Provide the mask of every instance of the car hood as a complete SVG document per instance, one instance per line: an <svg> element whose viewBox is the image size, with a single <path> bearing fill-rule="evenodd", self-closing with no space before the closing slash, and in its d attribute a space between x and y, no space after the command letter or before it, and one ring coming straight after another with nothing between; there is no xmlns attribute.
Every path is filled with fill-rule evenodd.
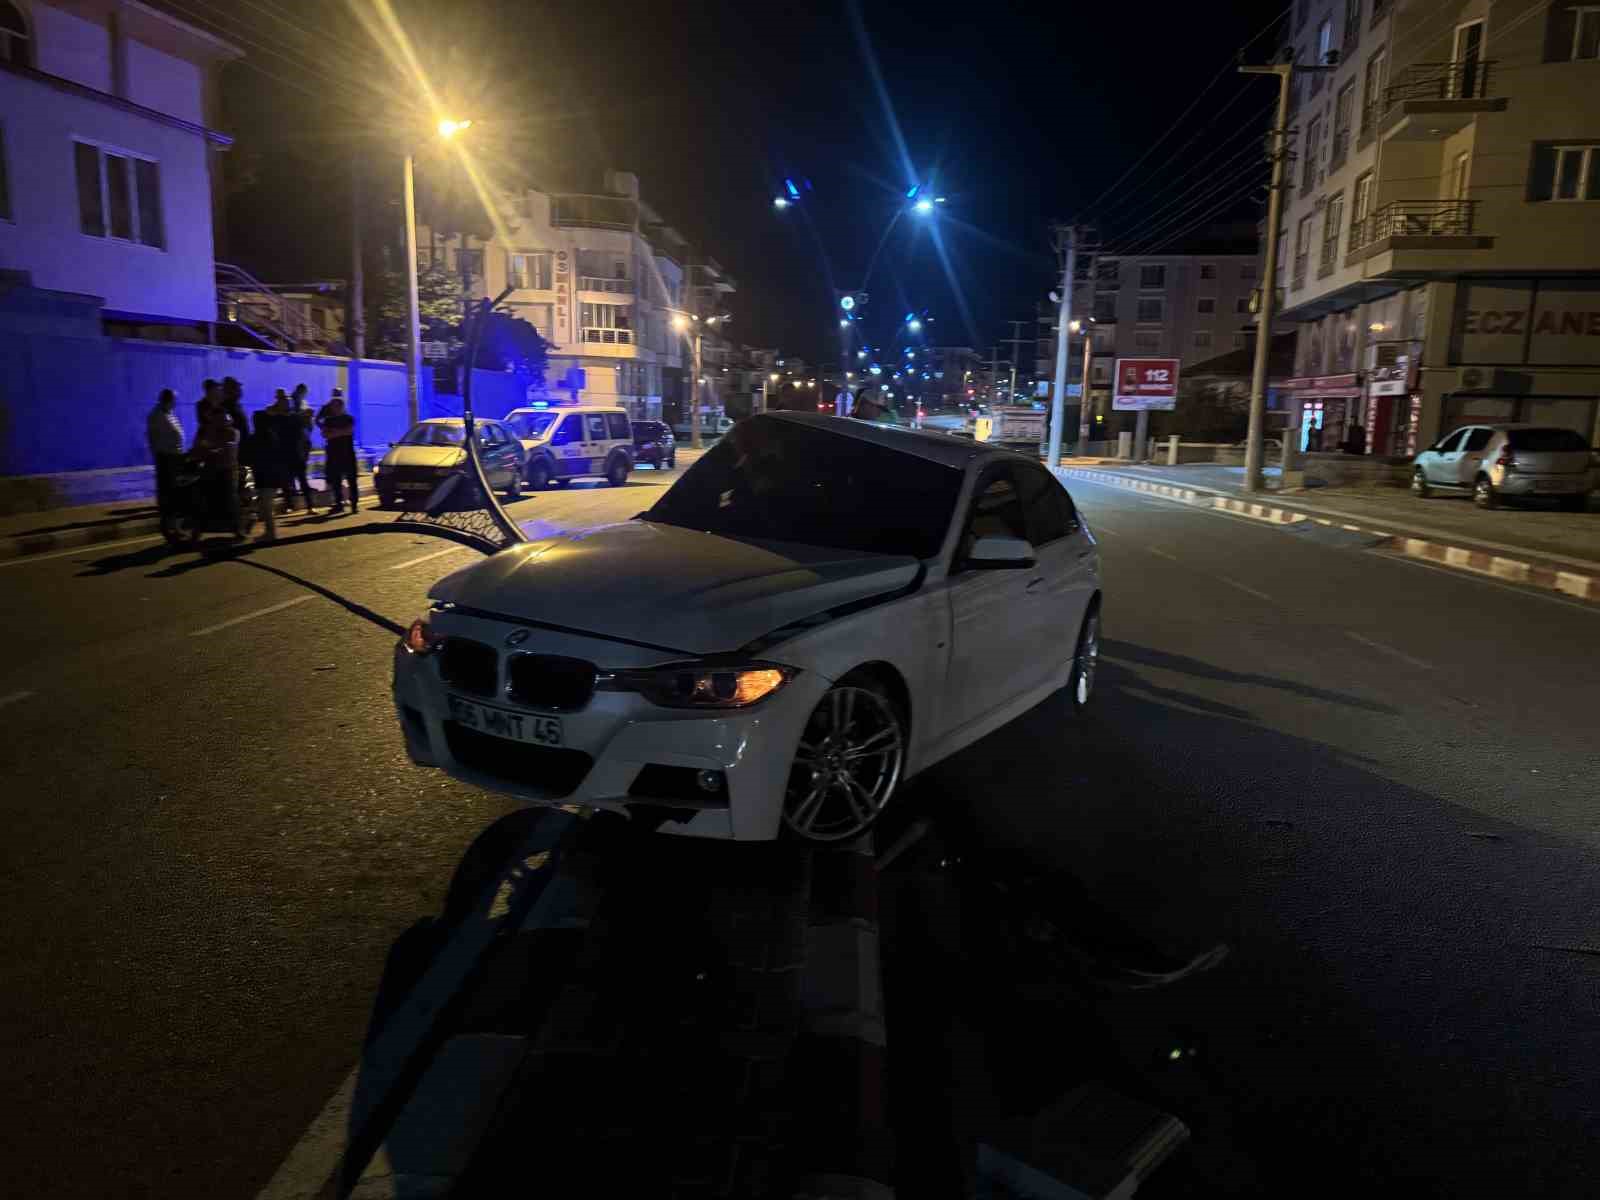
<svg viewBox="0 0 1600 1200"><path fill-rule="evenodd" d="M793 622L908 587L916 580L922 566L915 557L864 554L783 543L755 543L658 523L636 520L519 544L440 580L429 594L434 600L677 652L703 654L736 649Z"/></svg>
<svg viewBox="0 0 1600 1200"><path fill-rule="evenodd" d="M391 448L381 461L383 467L408 467L441 468L453 467L463 462L464 450L459 447L420 446L396 446Z"/></svg>

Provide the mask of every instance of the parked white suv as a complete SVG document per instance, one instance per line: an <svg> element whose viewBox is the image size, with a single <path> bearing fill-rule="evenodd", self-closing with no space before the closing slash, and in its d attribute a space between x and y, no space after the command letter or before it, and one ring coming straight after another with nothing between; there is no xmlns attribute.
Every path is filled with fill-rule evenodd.
<svg viewBox="0 0 1600 1200"><path fill-rule="evenodd" d="M513 430L527 452L525 478L530 489L541 490L553 483L586 476L603 476L613 487L625 484L633 464L633 434L627 411L617 406L577 405L542 409L518 408L507 414L503 423Z"/></svg>
<svg viewBox="0 0 1600 1200"><path fill-rule="evenodd" d="M1594 456L1584 436L1570 429L1526 424L1468 425L1456 429L1416 456L1411 486L1414 494L1425 499L1439 489L1470 491L1479 507L1494 508L1501 497L1546 496L1556 498L1564 509L1583 512L1594 483Z"/></svg>

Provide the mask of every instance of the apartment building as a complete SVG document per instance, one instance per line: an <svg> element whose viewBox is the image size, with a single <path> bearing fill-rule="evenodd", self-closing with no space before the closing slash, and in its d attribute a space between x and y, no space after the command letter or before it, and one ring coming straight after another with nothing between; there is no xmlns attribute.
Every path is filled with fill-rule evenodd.
<svg viewBox="0 0 1600 1200"><path fill-rule="evenodd" d="M1336 50L1336 71L1299 76L1291 94L1296 153L1279 236L1283 316L1299 329L1293 388L1302 420L1338 432L1354 422L1365 427L1370 454L1407 456L1466 420L1529 420L1564 425L1595 438L1600 384L1600 88L1600 5L1535 0L1299 0L1290 33L1296 61L1309 64Z"/></svg>
<svg viewBox="0 0 1600 1200"><path fill-rule="evenodd" d="M500 227L489 239L470 234L439 235L425 224L419 225L419 256L437 256L450 271L460 274L467 297L497 296L509 286L506 308L531 323L550 344L548 382L553 391L578 393L585 401L621 404L635 417L658 419L680 405L692 360L692 334L676 329L673 317L684 311L715 312L737 286L714 261L690 256L685 240L640 199L637 178L627 172L609 171L599 193L547 193L530 189L505 197L498 214ZM728 354L726 340L712 329L702 336L704 396L713 396Z"/></svg>
<svg viewBox="0 0 1600 1200"><path fill-rule="evenodd" d="M198 340L218 317L213 238L214 154L232 142L213 128L216 69L241 52L197 28L131 0L0 0L0 268L40 289L99 297L103 324L113 332L173 332Z"/></svg>
<svg viewBox="0 0 1600 1200"><path fill-rule="evenodd" d="M1180 369L1244 347L1254 323L1250 300L1260 278L1257 253L1226 253L1128 256L1105 254L1079 260L1071 310L1080 330L1069 337L1066 412L1068 430L1077 430L1082 399L1083 336L1091 337L1089 400L1094 409L1094 425L1102 436L1132 425L1133 414L1114 414L1111 408L1111 385L1116 358L1163 357L1180 359ZM1053 304L1040 307L1034 373L1047 387L1053 383L1056 365L1056 308Z"/></svg>

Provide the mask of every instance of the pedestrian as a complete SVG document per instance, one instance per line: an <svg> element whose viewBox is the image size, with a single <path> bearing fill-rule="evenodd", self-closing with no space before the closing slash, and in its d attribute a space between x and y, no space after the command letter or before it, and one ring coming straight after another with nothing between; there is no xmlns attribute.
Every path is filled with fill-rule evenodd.
<svg viewBox="0 0 1600 1200"><path fill-rule="evenodd" d="M352 513L357 511L359 504L356 477L357 469L355 451L353 417L346 411L342 390L336 387L332 391L329 401L319 412L318 423L325 440L325 475L332 493L331 514L343 511L343 483L348 482L350 494L350 509Z"/></svg>
<svg viewBox="0 0 1600 1200"><path fill-rule="evenodd" d="M201 474L195 490L198 513L191 541L197 544L213 516L219 512L226 514L235 542L244 538L237 485L239 436L221 404L207 408L205 423L198 429L189 454Z"/></svg>
<svg viewBox="0 0 1600 1200"><path fill-rule="evenodd" d="M308 476L309 458L312 446L311 434L313 415L306 401L308 386L302 382L295 387L290 398L290 410L296 423L295 452L295 469L289 494L291 499L296 489L304 497L306 513L314 511L312 493Z"/></svg>
<svg viewBox="0 0 1600 1200"><path fill-rule="evenodd" d="M279 490L289 483L294 469L296 421L289 409L287 395L279 388L272 404L254 415L253 464L257 501L257 514L265 530L256 540L269 543L276 540L275 504Z"/></svg>
<svg viewBox="0 0 1600 1200"><path fill-rule="evenodd" d="M235 377L227 376L222 382L220 389L220 408L237 434L236 488L241 501L246 492L248 475L254 464L254 447L251 428L242 404L242 385Z"/></svg>
<svg viewBox="0 0 1600 1200"><path fill-rule="evenodd" d="M1348 427L1344 448L1346 453L1354 455L1364 455L1366 451L1366 432L1364 426L1352 421Z"/></svg>
<svg viewBox="0 0 1600 1200"><path fill-rule="evenodd" d="M196 402L196 430L204 426L209 411L221 406L221 385L219 381L213 378L208 378L203 381L201 398Z"/></svg>
<svg viewBox="0 0 1600 1200"><path fill-rule="evenodd" d="M185 435L176 410L176 394L171 388L162 389L147 419L147 439L155 470L156 497L161 531L165 534L171 533L174 517L174 493L176 477L182 465L185 445Z"/></svg>
<svg viewBox="0 0 1600 1200"><path fill-rule="evenodd" d="M1305 453L1321 452L1322 432L1314 422L1308 422L1306 426Z"/></svg>

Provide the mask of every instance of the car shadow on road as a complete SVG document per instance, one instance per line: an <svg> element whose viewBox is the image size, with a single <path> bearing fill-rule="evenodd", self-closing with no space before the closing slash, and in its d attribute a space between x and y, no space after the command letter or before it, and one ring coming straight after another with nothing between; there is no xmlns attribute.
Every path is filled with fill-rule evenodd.
<svg viewBox="0 0 1600 1200"><path fill-rule="evenodd" d="M236 542L225 536L211 535L194 545L174 546L163 541L136 551L102 556L87 562L78 577L104 576L125 570L149 566L182 556L182 561L170 563L165 569L151 573L147 578L174 578L215 564L243 560L260 548L289 546L389 531L393 528L387 523L368 524L284 535L269 544L246 540ZM302 528L310 522L302 522L297 528Z"/></svg>
<svg viewBox="0 0 1600 1200"><path fill-rule="evenodd" d="M1108 658L1184 674L1211 681L1264 687L1285 691L1309 699L1355 708L1374 713L1393 715L1399 711L1391 706L1345 693L1317 687L1296 680L1233 670L1187 656L1114 639L1105 639L1101 652Z"/></svg>

